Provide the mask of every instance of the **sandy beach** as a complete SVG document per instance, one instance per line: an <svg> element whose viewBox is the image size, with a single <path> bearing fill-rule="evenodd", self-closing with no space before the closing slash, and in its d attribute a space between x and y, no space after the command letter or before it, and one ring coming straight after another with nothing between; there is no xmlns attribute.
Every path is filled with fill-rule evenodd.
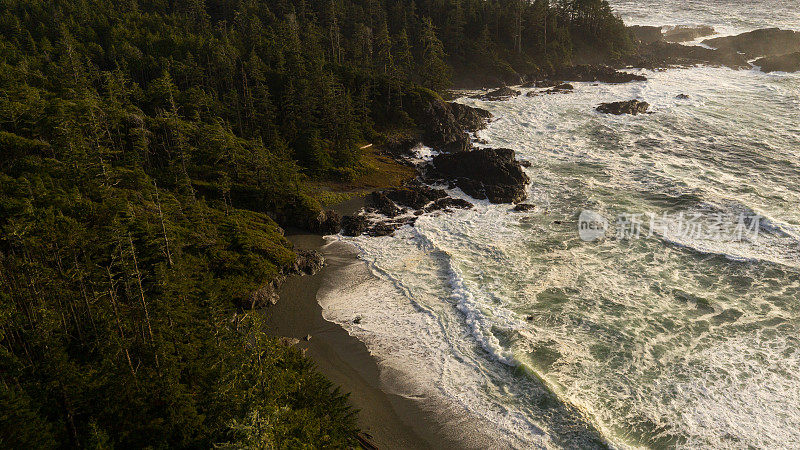
<svg viewBox="0 0 800 450"><path fill-rule="evenodd" d="M358 426L380 449L405 448L485 448L493 446L491 440L477 431L466 415L455 416L445 412L447 408L435 406L430 399L406 397L387 392L381 382L381 367L363 343L350 335L341 327L324 319L321 306L317 303L317 291L327 282L351 275L354 271L367 274L368 270L363 262L358 260L356 249L349 244L337 241L326 242L320 235L296 234L288 236L297 248L319 250L325 256L326 266L315 276L292 276L282 285L280 302L264 311L268 318L269 332L275 335L299 339L298 347L306 350L306 354L316 363L318 369L345 392L349 392L352 405L359 410Z"/></svg>

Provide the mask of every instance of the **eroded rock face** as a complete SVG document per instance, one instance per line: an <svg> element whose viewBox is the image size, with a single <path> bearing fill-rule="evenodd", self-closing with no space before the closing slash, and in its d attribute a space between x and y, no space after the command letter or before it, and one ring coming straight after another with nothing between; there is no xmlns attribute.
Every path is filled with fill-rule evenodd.
<svg viewBox="0 0 800 450"><path fill-rule="evenodd" d="M360 215L346 216L342 219L342 228L341 233L345 236L358 236L364 233L368 227L369 223L367 219L364 215Z"/></svg>
<svg viewBox="0 0 800 450"><path fill-rule="evenodd" d="M433 158L429 176L436 179L448 180L472 197L479 199L487 199L493 203L514 203L524 200L526 196L526 186L529 181L520 164L515 159L515 152L510 149L477 149L456 155L438 155Z"/></svg>
<svg viewBox="0 0 800 450"><path fill-rule="evenodd" d="M468 134L458 122L453 114L449 105L443 101L439 100L433 100L426 103L423 108L421 116L415 119L418 124L423 127L423 143L439 151L448 153L464 151L471 147L470 139Z"/></svg>
<svg viewBox="0 0 800 450"><path fill-rule="evenodd" d="M596 109L598 112L617 115L628 114L634 115L646 113L649 107L649 103L636 100L630 100L630 101L606 103L600 104Z"/></svg>
<svg viewBox="0 0 800 450"><path fill-rule="evenodd" d="M297 258L292 267L292 272L298 274L313 275L319 272L323 268L325 260L322 254L315 250L296 250Z"/></svg>
<svg viewBox="0 0 800 450"><path fill-rule="evenodd" d="M335 210L325 210L321 211L314 216L310 218L307 228L314 233L325 234L325 235L338 233L341 227L341 217Z"/></svg>
<svg viewBox="0 0 800 450"><path fill-rule="evenodd" d="M468 106L457 103L449 103L451 111L458 125L459 125L464 129L471 132L475 132L485 128L489 120L492 116L490 112L483 109Z"/></svg>
<svg viewBox="0 0 800 450"><path fill-rule="evenodd" d="M734 36L721 37L704 40L703 44L722 50L744 53L747 58L755 58L761 56L774 56L787 54L800 51L800 32L789 30L783 30L776 28L770 28L751 31Z"/></svg>
<svg viewBox="0 0 800 450"><path fill-rule="evenodd" d="M754 64L760 67L762 72L771 72L775 71L788 72L795 72L800 71L800 51L788 54L761 58L755 61Z"/></svg>

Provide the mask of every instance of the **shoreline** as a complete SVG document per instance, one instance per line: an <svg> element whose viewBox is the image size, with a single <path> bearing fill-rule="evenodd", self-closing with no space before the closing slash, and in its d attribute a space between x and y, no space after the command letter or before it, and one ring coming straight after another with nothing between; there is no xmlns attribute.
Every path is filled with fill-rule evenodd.
<svg viewBox="0 0 800 450"><path fill-rule="evenodd" d="M343 392L350 393L349 400L352 406L358 410L357 423L361 431L380 449L405 448L486 448L498 443L493 438L480 432L476 424L470 422L468 413L453 417L445 404L438 408L435 399L404 396L390 392L380 379L383 372L378 359L371 355L366 345L339 325L323 318L321 305L317 302L317 293L325 284L342 282L353 268L368 270L358 258L356 249L347 243L336 241L326 242L322 236L311 234L295 234L286 236L298 249L319 250L325 256L325 265L319 274L289 277L280 289L280 299L278 303L264 310L267 320L267 332L272 335L298 339L297 347L313 360L318 370Z"/></svg>

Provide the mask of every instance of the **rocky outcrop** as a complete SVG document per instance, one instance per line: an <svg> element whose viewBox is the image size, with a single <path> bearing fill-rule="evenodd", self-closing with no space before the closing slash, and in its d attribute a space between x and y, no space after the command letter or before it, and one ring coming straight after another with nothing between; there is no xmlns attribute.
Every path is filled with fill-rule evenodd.
<svg viewBox="0 0 800 450"><path fill-rule="evenodd" d="M663 39L668 42L678 43L691 41L703 37L709 36L715 34L715 30L713 27L705 25L693 26L685 26L681 25L668 29L663 32Z"/></svg>
<svg viewBox="0 0 800 450"><path fill-rule="evenodd" d="M755 61L754 64L760 67L761 71L766 72L780 71L783 72L795 72L800 71L800 51L788 54L761 58Z"/></svg>
<svg viewBox="0 0 800 450"><path fill-rule="evenodd" d="M469 195L478 199L487 199L493 203L514 203L524 200L526 196L526 186L529 181L520 164L515 159L515 152L510 149L478 149L455 155L438 155L433 158L432 165L427 174L431 178L449 181Z"/></svg>
<svg viewBox="0 0 800 450"><path fill-rule="evenodd" d="M662 27L656 26L629 26L628 29L633 35L636 41L641 44L648 44L663 40Z"/></svg>
<svg viewBox="0 0 800 450"><path fill-rule="evenodd" d="M418 101L416 106L411 108L413 119L421 129L421 135L419 139L422 143L440 152L451 153L467 150L471 148L471 141L468 131L477 131L485 126L491 116L489 112L485 110L455 103L447 103L437 97ZM399 148L407 150L411 148L406 140Z"/></svg>
<svg viewBox="0 0 800 450"><path fill-rule="evenodd" d="M602 65L576 65L565 67L556 71L551 79L564 81L581 82L625 83L636 81L645 81L648 79L643 76L620 71L608 66Z"/></svg>
<svg viewBox="0 0 800 450"><path fill-rule="evenodd" d="M415 118L418 125L422 127L423 131L422 139L424 144L439 151L448 153L455 152L464 151L470 148L471 144L469 136L462 126L456 119L449 104L439 99L427 101Z"/></svg>
<svg viewBox="0 0 800 450"><path fill-rule="evenodd" d="M711 47L732 52L743 53L747 58L751 59L763 56L777 56L800 51L800 32L789 30L783 30L776 28L762 29L740 34L735 36L728 36L704 40L703 43Z"/></svg>
<svg viewBox="0 0 800 450"><path fill-rule="evenodd" d="M415 210L419 210L438 200L448 197L447 192L442 189L434 189L417 182L415 182L400 188L384 191L385 196L398 204L409 207Z"/></svg>
<svg viewBox="0 0 800 450"><path fill-rule="evenodd" d="M704 64L719 66L724 66L736 69L749 68L751 67L744 56L730 50L717 50L696 46L689 46L676 43L670 43L659 41L640 47L637 55L626 59L627 64L639 67L653 69Z"/></svg>
<svg viewBox="0 0 800 450"><path fill-rule="evenodd" d="M452 113L458 125L463 129L471 132L475 132L485 128L492 115L489 111L479 108L472 107L453 102L449 104Z"/></svg>
<svg viewBox="0 0 800 450"><path fill-rule="evenodd" d="M323 255L319 252L315 250L296 250L297 257L290 270L292 273L297 274L314 275L322 269L325 261Z"/></svg>
<svg viewBox="0 0 800 450"><path fill-rule="evenodd" d="M280 288L285 281L287 275L313 275L319 272L324 266L325 261L323 255L319 252L315 250L297 250L296 248L295 252L297 256L293 264L287 267L278 275L245 297L237 300L237 306L241 308L250 310L264 308L278 303Z"/></svg>
<svg viewBox="0 0 800 450"><path fill-rule="evenodd" d="M635 100L630 100L630 101L606 103L600 104L596 109L598 112L617 115L628 114L634 115L646 113L649 107L648 103Z"/></svg>
<svg viewBox="0 0 800 450"><path fill-rule="evenodd" d="M335 210L322 210L310 218L308 222L307 229L312 232L325 235L338 233L341 227L341 217Z"/></svg>
<svg viewBox="0 0 800 450"><path fill-rule="evenodd" d="M535 209L536 207L537 206L531 204L525 203L520 203L516 205L515 205L513 209L513 211L518 212L527 212Z"/></svg>
<svg viewBox="0 0 800 450"><path fill-rule="evenodd" d="M500 101L507 100L513 97L517 96L521 94L521 92L507 87L502 87L495 90L488 92L484 94L473 96L474 98L486 101Z"/></svg>
<svg viewBox="0 0 800 450"><path fill-rule="evenodd" d="M369 226L369 222L365 216L361 214L350 216L345 216L342 221L342 227L341 234L345 236L358 236L364 233Z"/></svg>

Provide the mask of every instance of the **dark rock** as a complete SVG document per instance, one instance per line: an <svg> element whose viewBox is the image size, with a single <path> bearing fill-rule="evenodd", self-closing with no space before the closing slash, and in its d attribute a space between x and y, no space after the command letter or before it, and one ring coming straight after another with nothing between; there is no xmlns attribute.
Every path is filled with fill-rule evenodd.
<svg viewBox="0 0 800 450"><path fill-rule="evenodd" d="M386 140L381 146L387 153L395 158L409 157L414 155L412 151L421 141L421 136L395 135L387 136Z"/></svg>
<svg viewBox="0 0 800 450"><path fill-rule="evenodd" d="M527 212L535 209L536 207L537 206L531 204L525 203L518 203L518 204L514 206L513 210L517 212Z"/></svg>
<svg viewBox="0 0 800 450"><path fill-rule="evenodd" d="M395 230L400 227L395 224L387 222L379 222L371 227L367 230L367 234L374 237L387 236L393 235Z"/></svg>
<svg viewBox="0 0 800 450"><path fill-rule="evenodd" d="M468 150L471 146L470 137L463 127L457 120L450 105L438 98L430 98L426 100L420 100L421 105L418 103L410 108L414 121L422 127L422 143L441 152L456 152Z"/></svg>
<svg viewBox="0 0 800 450"><path fill-rule="evenodd" d="M342 220L342 228L341 233L345 236L358 236L364 233L368 226L368 220L362 215L357 215L355 216L345 216Z"/></svg>
<svg viewBox="0 0 800 450"><path fill-rule="evenodd" d="M705 25L695 26L685 26L681 25L667 30L663 32L663 37L665 41L675 43L691 41L703 37L715 34L715 31L713 27Z"/></svg>
<svg viewBox="0 0 800 450"><path fill-rule="evenodd" d="M548 79L543 80L535 80L527 82L521 85L521 87L526 88L530 88L534 87L539 88L551 88L557 86L562 82L556 80Z"/></svg>
<svg viewBox="0 0 800 450"><path fill-rule="evenodd" d="M731 50L718 50L697 46L690 46L660 41L642 46L638 49L638 54L626 60L627 64L639 67L653 69L702 64L729 67L734 69L751 68L745 57Z"/></svg>
<svg viewBox="0 0 800 450"><path fill-rule="evenodd" d="M562 221L560 220L554 220L553 223L557 225L561 225L562 223Z"/></svg>
<svg viewBox="0 0 800 450"><path fill-rule="evenodd" d="M424 209L425 212L429 212L439 210L462 209L471 209L474 205L466 200L449 197L445 197L437 200L429 205Z"/></svg>
<svg viewBox="0 0 800 450"><path fill-rule="evenodd" d="M485 94L473 97L476 98L487 101L498 101L507 100L513 97L517 96L521 94L521 92L507 87L502 87L495 90L489 92Z"/></svg>
<svg viewBox="0 0 800 450"><path fill-rule="evenodd" d="M559 93L567 93L573 90L574 89L573 85L567 83L563 83L553 87L544 92L548 94Z"/></svg>
<svg viewBox="0 0 800 450"><path fill-rule="evenodd" d="M518 161L520 165L521 166L525 168L529 168L532 167L532 163L530 161L526 160L520 160Z"/></svg>
<svg viewBox="0 0 800 450"><path fill-rule="evenodd" d="M533 315L527 315L525 318L526 321L533 321L535 319Z"/></svg>
<svg viewBox="0 0 800 450"><path fill-rule="evenodd" d="M674 98L683 100L691 98L690 97L690 96L686 94L679 94Z"/></svg>
<svg viewBox="0 0 800 450"><path fill-rule="evenodd" d="M308 227L309 230L315 233L326 234L333 234L338 233L341 227L341 217L335 210L323 210L325 211L320 211L309 220Z"/></svg>
<svg viewBox="0 0 800 450"><path fill-rule="evenodd" d="M649 106L649 104L645 102L641 102L637 100L632 100L623 102L602 103L595 109L599 112L618 115L625 114L630 114L634 115L646 113Z"/></svg>
<svg viewBox="0 0 800 450"><path fill-rule="evenodd" d="M703 44L722 50L726 50L745 54L747 58L752 59L761 56L776 56L800 51L800 32L789 30L781 30L777 28L770 28L752 31L733 36L721 37L704 40Z"/></svg>
<svg viewBox="0 0 800 450"><path fill-rule="evenodd" d="M642 44L648 44L659 41L663 40L662 27L652 26L629 26L628 28L633 34L636 41Z"/></svg>
<svg viewBox="0 0 800 450"><path fill-rule="evenodd" d="M404 212L393 201L382 192L373 192L371 196L371 201L377 211L378 212L388 217L394 217Z"/></svg>
<svg viewBox="0 0 800 450"><path fill-rule="evenodd" d="M526 196L526 184L530 181L515 158L515 152L510 149L477 149L467 152L450 155L438 155L432 159L432 167L428 175L433 178L449 180L469 195L478 199L488 199L493 203L514 203L524 200Z"/></svg>
<svg viewBox="0 0 800 450"><path fill-rule="evenodd" d="M317 273L324 267L324 258L321 253L315 250L296 250L297 257L291 269L293 273L312 275Z"/></svg>
<svg viewBox="0 0 800 450"><path fill-rule="evenodd" d="M565 81L584 82L625 83L635 81L647 81L646 77L639 75L618 71L608 66L600 65L576 65L562 68L556 72L552 78Z"/></svg>
<svg viewBox="0 0 800 450"><path fill-rule="evenodd" d="M420 183L412 183L402 188L392 189L384 192L387 197L396 203L402 205L415 209L420 209L432 202L442 198L447 197L447 193L441 189L434 189Z"/></svg>
<svg viewBox="0 0 800 450"><path fill-rule="evenodd" d="M771 72L775 71L788 72L795 72L800 71L800 52L796 52L788 54L761 58L753 63L760 68L762 72Z"/></svg>
<svg viewBox="0 0 800 450"><path fill-rule="evenodd" d="M362 317L360 316L356 316L353 320L354 325L355 324L357 324L361 323L362 319Z"/></svg>
<svg viewBox="0 0 800 450"><path fill-rule="evenodd" d="M462 129L472 132L478 131L484 128L492 116L490 112L483 109L468 106L457 103L449 103L453 116Z"/></svg>

